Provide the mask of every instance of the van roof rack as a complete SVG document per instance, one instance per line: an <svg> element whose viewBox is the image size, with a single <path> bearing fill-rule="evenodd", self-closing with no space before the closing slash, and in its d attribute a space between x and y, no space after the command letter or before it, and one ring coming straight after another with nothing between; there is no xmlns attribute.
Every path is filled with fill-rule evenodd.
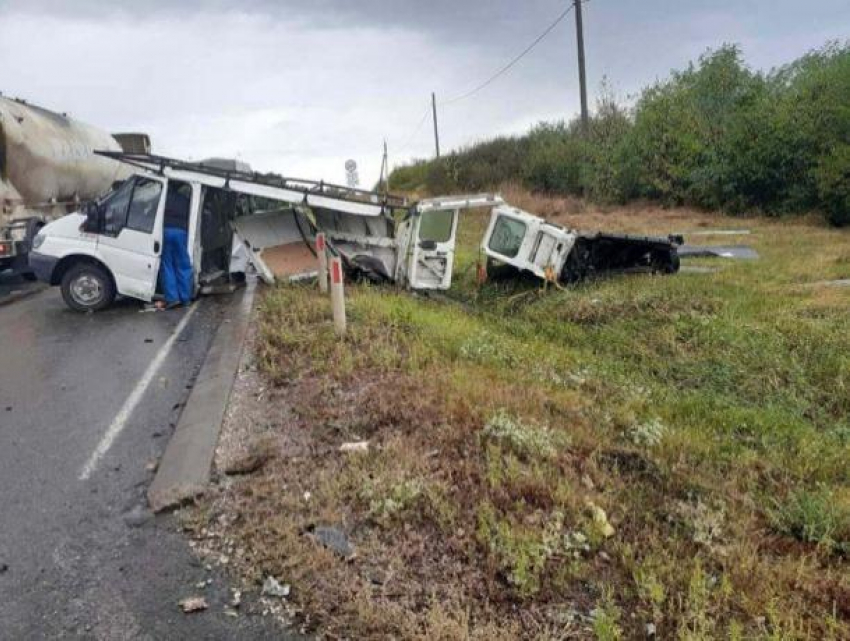
<svg viewBox="0 0 850 641"><path fill-rule="evenodd" d="M94 150L95 154L163 175L166 169L191 172L224 179L227 186L230 180L299 192L306 196L318 196L350 202L377 205L392 209L401 209L410 207L408 199L402 196L353 188L320 181L291 178L272 173L263 173L222 168L198 162L185 161L152 154L148 154Z"/></svg>

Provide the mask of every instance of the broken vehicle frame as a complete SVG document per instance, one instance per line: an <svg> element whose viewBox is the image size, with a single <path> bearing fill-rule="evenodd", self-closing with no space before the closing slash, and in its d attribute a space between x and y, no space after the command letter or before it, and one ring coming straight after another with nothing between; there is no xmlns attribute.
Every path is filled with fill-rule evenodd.
<svg viewBox="0 0 850 641"><path fill-rule="evenodd" d="M238 240L247 250L249 259L264 282L273 283L277 277L296 279L315 274L314 268L302 273L279 273L262 257L265 251L302 241L310 247L314 246L315 232L322 231L341 257L348 273L379 281L393 282L408 288L444 290L450 288L460 210L478 207L492 207L504 203L500 197L489 194L451 196L427 199L411 204L403 197L350 188L319 181L287 178L277 175L226 169L145 154L108 153L103 154L154 174L201 183L207 186L280 203L281 207L248 215L232 217L231 224Z"/></svg>
<svg viewBox="0 0 850 641"><path fill-rule="evenodd" d="M679 270L678 246L683 242L681 236L657 237L582 231L568 229L512 206L502 204L492 210L490 222L481 243L481 250L488 258L488 267L507 265L520 271L531 273L544 280L561 283L573 283L606 272L634 269L649 269L655 272L674 273Z"/></svg>
<svg viewBox="0 0 850 641"><path fill-rule="evenodd" d="M266 283L315 275L317 264L313 248L316 232L321 230L341 257L348 273L419 290L447 290L451 284L460 211L478 206L494 209L482 248L487 257L547 279L571 282L605 270L645 267L667 272L679 270L674 239L577 232L562 228L504 203L500 197L488 194L438 197L409 204L405 198L312 181L182 161L154 155L119 152L95 152L135 167L137 172L110 194L87 208L84 216L75 213L46 226L37 237L31 263L39 277L54 285L61 284L67 304L77 310L101 309L118 294L149 302L155 297L160 260L166 195L171 188L185 189L190 205L188 248L195 274L196 293L245 270L248 261ZM137 190L148 193L143 228L131 225ZM119 224L106 224L103 216L123 190L125 198Z"/></svg>

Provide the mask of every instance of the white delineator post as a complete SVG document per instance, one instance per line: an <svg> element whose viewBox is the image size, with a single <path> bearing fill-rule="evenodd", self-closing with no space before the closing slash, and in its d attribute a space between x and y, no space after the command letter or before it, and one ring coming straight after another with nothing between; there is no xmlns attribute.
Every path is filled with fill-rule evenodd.
<svg viewBox="0 0 850 641"><path fill-rule="evenodd" d="M319 264L318 271L318 280L320 293L328 293L328 264L326 240L325 234L321 232L316 234L316 252Z"/></svg>
<svg viewBox="0 0 850 641"><path fill-rule="evenodd" d="M346 332L346 316L344 296L343 273L341 257L333 255L330 259L330 270L331 282L330 286L333 317L336 332L341 335Z"/></svg>

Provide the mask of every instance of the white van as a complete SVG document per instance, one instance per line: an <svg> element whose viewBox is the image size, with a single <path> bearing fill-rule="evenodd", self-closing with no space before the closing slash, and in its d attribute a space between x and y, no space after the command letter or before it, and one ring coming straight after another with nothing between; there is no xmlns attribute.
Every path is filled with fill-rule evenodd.
<svg viewBox="0 0 850 641"><path fill-rule="evenodd" d="M302 278L316 272L317 264L313 250L316 229L321 229L343 257L347 270L417 289L449 289L459 210L474 206L492 206L502 201L489 195L427 200L410 207L403 199L321 183L253 173L240 169L225 169L148 155L108 152L108 156L135 166L139 171L101 199L44 227L34 240L29 264L40 280L60 286L66 305L77 311L98 311L108 306L118 294L150 303L156 294L162 246L164 209L169 190L181 190L190 200L188 243L194 269L196 294L205 286L245 271L250 262L264 281Z"/></svg>
<svg viewBox="0 0 850 641"><path fill-rule="evenodd" d="M191 200L188 231L188 247L194 270L196 294L201 286L230 273L245 271L246 259L234 250L234 239L229 221L240 205L238 195L195 182L148 174L136 174L97 201L90 203L83 211L65 216L45 226L34 239L29 264L40 280L60 286L64 300L73 309L79 311L96 311L109 306L117 294L149 302L153 300L157 289L162 247L164 209L168 190L179 190Z"/></svg>

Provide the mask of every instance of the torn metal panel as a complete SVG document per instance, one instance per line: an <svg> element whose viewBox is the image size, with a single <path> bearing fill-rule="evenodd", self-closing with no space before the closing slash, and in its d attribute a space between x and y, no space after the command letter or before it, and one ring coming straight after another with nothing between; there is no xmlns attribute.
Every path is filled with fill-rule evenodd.
<svg viewBox="0 0 850 641"><path fill-rule="evenodd" d="M289 278L315 273L317 268L315 257L310 248L314 240L314 235L309 221L303 214L289 208L239 217L231 223L238 240L247 248L249 260L254 266L263 281L271 285L277 278Z"/></svg>
<svg viewBox="0 0 850 641"><path fill-rule="evenodd" d="M682 257L714 257L744 260L754 260L759 258L759 254L751 247L742 245L720 246L683 245L679 249L679 255Z"/></svg>
<svg viewBox="0 0 850 641"><path fill-rule="evenodd" d="M412 289L433 290L445 290L451 286L452 271L460 210L476 207L491 207L503 202L499 196L488 194L475 194L434 198L421 201L407 210L401 210L404 215L401 220L389 216L367 219L334 210L315 210L315 221L318 228L325 232L336 250L342 255L349 271L377 282L393 282Z"/></svg>

